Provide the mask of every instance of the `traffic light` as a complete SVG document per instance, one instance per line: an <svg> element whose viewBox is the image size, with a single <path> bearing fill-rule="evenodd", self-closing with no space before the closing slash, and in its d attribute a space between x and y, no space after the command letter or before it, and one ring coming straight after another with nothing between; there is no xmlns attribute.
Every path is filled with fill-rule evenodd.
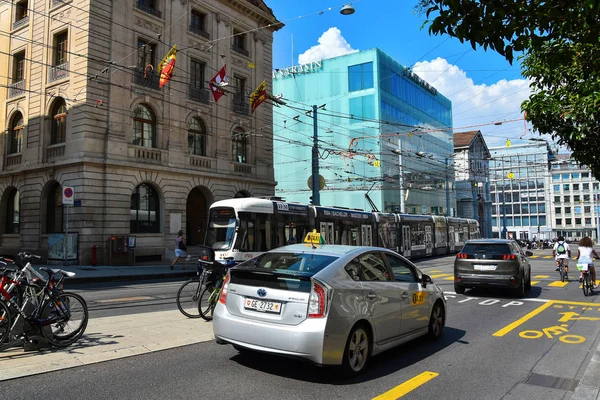
<svg viewBox="0 0 600 400"><path fill-rule="evenodd" d="M310 196L310 204L314 204L313 201L313 196Z"/></svg>

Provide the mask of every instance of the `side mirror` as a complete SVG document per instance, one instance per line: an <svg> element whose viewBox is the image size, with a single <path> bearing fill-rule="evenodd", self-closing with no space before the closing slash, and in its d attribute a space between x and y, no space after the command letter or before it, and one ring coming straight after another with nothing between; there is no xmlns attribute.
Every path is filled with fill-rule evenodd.
<svg viewBox="0 0 600 400"><path fill-rule="evenodd" d="M525 253L527 257L533 256L533 252L529 251L525 251L527 252Z"/></svg>
<svg viewBox="0 0 600 400"><path fill-rule="evenodd" d="M424 287L428 284L432 283L433 282L431 277L428 275L423 273L421 281Z"/></svg>

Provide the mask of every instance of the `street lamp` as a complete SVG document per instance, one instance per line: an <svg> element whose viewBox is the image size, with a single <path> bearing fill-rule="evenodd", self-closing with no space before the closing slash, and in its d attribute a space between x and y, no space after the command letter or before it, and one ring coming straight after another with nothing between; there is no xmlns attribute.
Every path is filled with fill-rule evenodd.
<svg viewBox="0 0 600 400"><path fill-rule="evenodd" d="M350 2L350 4L348 4L344 5L340 11L341 14L344 15L350 15L354 13L355 11Z"/></svg>

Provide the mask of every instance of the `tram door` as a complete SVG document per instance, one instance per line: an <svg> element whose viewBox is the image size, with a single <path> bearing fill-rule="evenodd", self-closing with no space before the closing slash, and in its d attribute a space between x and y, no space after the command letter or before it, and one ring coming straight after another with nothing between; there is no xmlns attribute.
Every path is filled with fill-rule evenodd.
<svg viewBox="0 0 600 400"><path fill-rule="evenodd" d="M334 224L331 222L321 222L320 225L320 232L321 236L325 241L326 244L335 244L334 228Z"/></svg>
<svg viewBox="0 0 600 400"><path fill-rule="evenodd" d="M430 225L426 225L425 228L425 239L426 255L431 257L433 248L432 232L432 228Z"/></svg>
<svg viewBox="0 0 600 400"><path fill-rule="evenodd" d="M363 225L361 226L362 240L362 245L365 246L372 246L372 226L368 225Z"/></svg>
<svg viewBox="0 0 600 400"><path fill-rule="evenodd" d="M402 226L402 254L406 257L410 257L411 255L411 245L410 230L410 226Z"/></svg>
<svg viewBox="0 0 600 400"><path fill-rule="evenodd" d="M455 228L453 225L449 225L448 228L448 238L449 252L451 253L455 251Z"/></svg>

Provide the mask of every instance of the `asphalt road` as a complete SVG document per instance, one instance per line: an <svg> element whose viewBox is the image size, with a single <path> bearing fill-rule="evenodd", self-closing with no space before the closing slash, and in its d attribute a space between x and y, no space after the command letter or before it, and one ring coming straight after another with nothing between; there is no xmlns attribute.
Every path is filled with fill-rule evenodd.
<svg viewBox="0 0 600 400"><path fill-rule="evenodd" d="M531 258L534 286L525 299L516 299L501 291L470 290L464 295L453 294L452 271L453 257L423 260L416 264L447 292L448 304L447 326L442 339L436 342L419 339L372 359L369 371L355 380L339 378L333 369L316 367L303 362L258 354L240 354L229 346L220 346L210 342L2 382L2 393L10 393L12 399L39 398L51 395L65 399L143 398L148 399L183 398L262 399L371 399L400 386L406 393L401 399L569 399L597 345L597 338L600 331L600 295L584 297L578 282L560 283L551 259ZM137 313L162 309L175 309L174 295L180 282L155 282L76 287L90 304L92 316Z"/></svg>

